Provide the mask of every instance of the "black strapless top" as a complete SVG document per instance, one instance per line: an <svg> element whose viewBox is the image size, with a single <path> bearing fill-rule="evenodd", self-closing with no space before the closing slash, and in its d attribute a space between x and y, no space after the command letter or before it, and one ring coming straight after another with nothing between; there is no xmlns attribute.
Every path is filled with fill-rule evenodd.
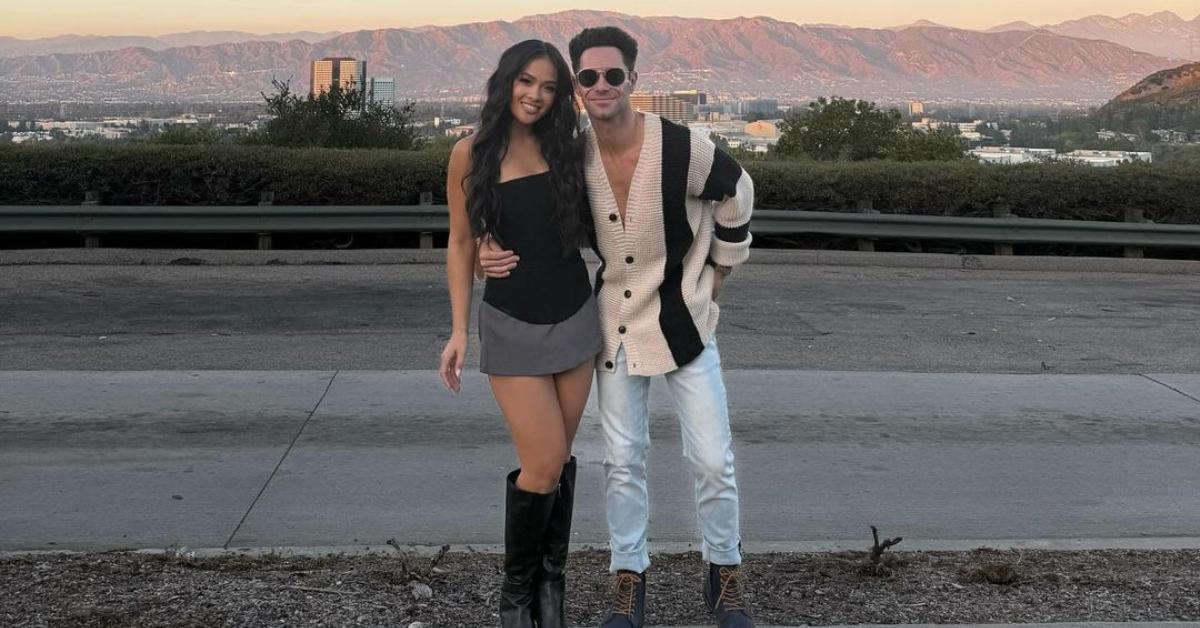
<svg viewBox="0 0 1200 628"><path fill-rule="evenodd" d="M524 322L535 324L551 324L561 322L578 312L592 294L586 266L578 250L565 250L559 231L553 220L553 198L548 172L500 182L501 209L496 231L501 244L505 249L513 251L521 258L508 277L500 279L488 278L482 299L492 306Z"/></svg>

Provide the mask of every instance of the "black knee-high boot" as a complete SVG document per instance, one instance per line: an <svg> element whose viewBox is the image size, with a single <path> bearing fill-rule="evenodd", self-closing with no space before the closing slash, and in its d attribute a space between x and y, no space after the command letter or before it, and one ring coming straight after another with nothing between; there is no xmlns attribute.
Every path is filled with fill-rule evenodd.
<svg viewBox="0 0 1200 628"><path fill-rule="evenodd" d="M543 540L543 574L537 590L537 600L541 628L563 628L567 626L564 610L565 584L565 569L568 555L573 509L576 469L576 460L573 455L569 461L563 468L558 487L558 498L553 507Z"/></svg>
<svg viewBox="0 0 1200 628"><path fill-rule="evenodd" d="M506 488L504 577L500 592L500 615L502 628L535 628L537 608L536 601L536 588L541 576L542 564L542 541L551 512L557 500L557 493L541 494L521 490L516 485L519 469L508 474Z"/></svg>

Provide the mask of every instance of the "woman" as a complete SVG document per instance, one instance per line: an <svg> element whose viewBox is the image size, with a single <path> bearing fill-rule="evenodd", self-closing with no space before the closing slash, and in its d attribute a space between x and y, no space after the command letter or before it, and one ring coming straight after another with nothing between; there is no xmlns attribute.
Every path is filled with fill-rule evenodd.
<svg viewBox="0 0 1200 628"><path fill-rule="evenodd" d="M531 39L506 49L488 83L479 131L455 145L449 162L447 191L451 219L447 266L453 320L452 335L441 356L440 373L444 386L458 393L466 354L477 238L491 238L520 256L520 264L504 278L488 279L479 313L480 363L513 437L521 468L507 475L504 576L499 603L502 627L563 626L564 573L573 506L575 467L571 446L590 390L594 357L602 349L598 312L579 247L586 242L588 211L582 165L583 156L569 68L554 45Z"/></svg>

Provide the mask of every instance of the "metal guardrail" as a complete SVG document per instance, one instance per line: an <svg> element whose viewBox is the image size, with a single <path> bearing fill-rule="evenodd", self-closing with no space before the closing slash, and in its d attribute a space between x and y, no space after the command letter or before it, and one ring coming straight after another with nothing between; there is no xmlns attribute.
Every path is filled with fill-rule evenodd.
<svg viewBox="0 0 1200 628"><path fill-rule="evenodd" d="M98 246L99 234L161 233L260 234L260 247L270 248L269 234L315 232L402 232L426 234L422 245L433 246L429 234L448 232L448 208L444 205L375 206L120 206L86 205L82 206L0 206L0 234L39 233L74 233L89 236L89 246ZM1022 218L1005 215L983 218L865 213L757 210L751 226L752 232L766 234L813 234L855 238L865 243L873 239L933 240L994 242L998 247L1016 243L1048 243L1167 248L1200 248L1200 225L1157 224L1141 221L1140 212L1127 212L1127 222L1110 222Z"/></svg>
<svg viewBox="0 0 1200 628"><path fill-rule="evenodd" d="M1159 224L1148 222L1119 222L1021 218L1012 216L983 218L917 215L762 210L755 212L751 232L783 234L816 234L858 238L965 241L1009 243L1075 244L1167 248L1200 248L1200 225Z"/></svg>
<svg viewBox="0 0 1200 628"><path fill-rule="evenodd" d="M86 204L81 206L0 206L0 233L77 233L85 236L85 245L90 248L100 246L99 234L171 233L176 234L257 234L259 250L272 249L271 234L317 232L395 232L421 233L421 248L433 248L432 233L448 231L448 205L372 206L289 206L266 204L255 206L108 206Z"/></svg>
<svg viewBox="0 0 1200 628"><path fill-rule="evenodd" d="M444 205L373 206L112 206L91 205L87 206L0 206L0 233L52 232L90 234L117 233L252 233L354 232L446 232L448 228L448 207Z"/></svg>

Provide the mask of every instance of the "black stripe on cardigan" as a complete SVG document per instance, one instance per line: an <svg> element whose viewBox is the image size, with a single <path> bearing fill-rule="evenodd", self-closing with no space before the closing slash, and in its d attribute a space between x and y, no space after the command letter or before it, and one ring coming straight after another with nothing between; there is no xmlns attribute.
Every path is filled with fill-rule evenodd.
<svg viewBox="0 0 1200 628"><path fill-rule="evenodd" d="M607 264L606 260L601 252L595 227L594 222L591 218L590 213L585 223L585 231L590 247L599 259L600 263L595 275L594 288L594 295L599 298L604 281L603 277Z"/></svg>
<svg viewBox="0 0 1200 628"><path fill-rule="evenodd" d="M662 119L662 157L661 162L664 236L666 247L666 257L663 282L659 289L660 305L659 323L677 368L692 362L703 351L704 346L691 314L687 307L682 291L683 261L693 242L694 238L688 219L686 203L691 154L691 133L687 128Z"/></svg>
<svg viewBox="0 0 1200 628"><path fill-rule="evenodd" d="M739 243L745 241L749 235L750 224L747 223L739 227L726 227L722 225L714 220L714 236L721 241L732 243Z"/></svg>
<svg viewBox="0 0 1200 628"><path fill-rule="evenodd" d="M735 195L737 184L742 174L742 169L735 160L719 148L714 148L714 156L712 166L700 196L702 200L719 201Z"/></svg>

